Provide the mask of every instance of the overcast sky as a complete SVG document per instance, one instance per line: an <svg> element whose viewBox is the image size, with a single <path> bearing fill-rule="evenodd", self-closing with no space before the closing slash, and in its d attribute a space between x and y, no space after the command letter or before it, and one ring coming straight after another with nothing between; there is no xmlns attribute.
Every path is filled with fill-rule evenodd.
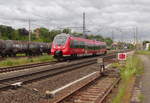
<svg viewBox="0 0 150 103"><path fill-rule="evenodd" d="M131 40L133 39L133 31L136 26L138 29L138 34L140 35L140 39L146 39L150 40L150 0L0 0L0 24L3 24L12 26L15 28L20 28L24 27L28 28L28 20L30 17L31 21L31 25L32 29L38 27L42 27L42 26L46 27L50 29L62 27L73 26L78 27L82 26L82 13L85 12L86 14L86 27L91 31L94 33L99 33L99 32L105 36L111 36L111 32L113 28L114 33L114 37L117 39L121 39L121 35L122 33L124 39L125 38Z"/></svg>

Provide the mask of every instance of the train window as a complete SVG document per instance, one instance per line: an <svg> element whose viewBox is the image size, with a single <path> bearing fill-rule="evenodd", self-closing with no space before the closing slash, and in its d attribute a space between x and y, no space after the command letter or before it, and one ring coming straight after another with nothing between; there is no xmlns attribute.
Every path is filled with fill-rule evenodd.
<svg viewBox="0 0 150 103"><path fill-rule="evenodd" d="M99 49L98 45L96 45L95 48L97 51Z"/></svg>
<svg viewBox="0 0 150 103"><path fill-rule="evenodd" d="M105 45L102 45L103 50L105 47Z"/></svg>
<svg viewBox="0 0 150 103"><path fill-rule="evenodd" d="M92 50L92 44L89 44L89 50Z"/></svg>
<svg viewBox="0 0 150 103"><path fill-rule="evenodd" d="M95 50L97 50L97 45L94 46Z"/></svg>
<svg viewBox="0 0 150 103"><path fill-rule="evenodd" d="M95 45L95 50L97 50L98 49L98 45Z"/></svg>
<svg viewBox="0 0 150 103"><path fill-rule="evenodd" d="M78 48L78 41L74 40L74 47L77 48Z"/></svg>
<svg viewBox="0 0 150 103"><path fill-rule="evenodd" d="M99 49L98 48L97 44L96 46L95 44L95 50Z"/></svg>
<svg viewBox="0 0 150 103"><path fill-rule="evenodd" d="M85 46L84 42L80 42L76 40L72 40L70 44L70 47L73 48L84 48Z"/></svg>
<svg viewBox="0 0 150 103"><path fill-rule="evenodd" d="M103 49L105 49L105 45L103 45Z"/></svg>
<svg viewBox="0 0 150 103"><path fill-rule="evenodd" d="M72 39L70 42L70 48L74 48L74 41Z"/></svg>
<svg viewBox="0 0 150 103"><path fill-rule="evenodd" d="M78 43L75 39L73 42L74 48L77 48L78 47Z"/></svg>
<svg viewBox="0 0 150 103"><path fill-rule="evenodd" d="M94 50L94 45L92 43L92 50Z"/></svg>
<svg viewBox="0 0 150 103"><path fill-rule="evenodd" d="M91 49L94 50L94 46L95 45L91 44Z"/></svg>
<svg viewBox="0 0 150 103"><path fill-rule="evenodd" d="M87 51L88 47L87 43L84 43L84 47Z"/></svg>
<svg viewBox="0 0 150 103"><path fill-rule="evenodd" d="M100 45L97 47L100 49L103 47Z"/></svg>
<svg viewBox="0 0 150 103"><path fill-rule="evenodd" d="M90 50L90 48L91 48L89 43L87 43L87 49Z"/></svg>
<svg viewBox="0 0 150 103"><path fill-rule="evenodd" d="M106 45L104 45L104 48L106 48Z"/></svg>
<svg viewBox="0 0 150 103"><path fill-rule="evenodd" d="M92 50L93 49L93 45L91 43L90 45L90 49Z"/></svg>
<svg viewBox="0 0 150 103"><path fill-rule="evenodd" d="M78 48L79 48L83 47L81 45L81 43L82 42L78 41Z"/></svg>
<svg viewBox="0 0 150 103"><path fill-rule="evenodd" d="M81 48L81 45L79 41L77 41L77 48Z"/></svg>
<svg viewBox="0 0 150 103"><path fill-rule="evenodd" d="M67 37L65 36L56 36L54 40L54 44L59 45L64 45L67 39Z"/></svg>
<svg viewBox="0 0 150 103"><path fill-rule="evenodd" d="M101 49L101 45L97 46L100 48L98 49Z"/></svg>
<svg viewBox="0 0 150 103"><path fill-rule="evenodd" d="M80 42L80 46L81 48L85 48L85 46L84 42Z"/></svg>

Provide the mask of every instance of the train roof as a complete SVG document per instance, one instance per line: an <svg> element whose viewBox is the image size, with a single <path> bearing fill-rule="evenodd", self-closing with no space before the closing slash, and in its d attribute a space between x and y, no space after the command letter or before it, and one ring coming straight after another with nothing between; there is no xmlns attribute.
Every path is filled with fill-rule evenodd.
<svg viewBox="0 0 150 103"><path fill-rule="evenodd" d="M91 42L95 42L97 44L101 44L106 45L106 43L101 41L93 40L88 39L80 37L76 37L70 34L62 33L58 35L60 35L70 37L73 39L78 39L79 40Z"/></svg>

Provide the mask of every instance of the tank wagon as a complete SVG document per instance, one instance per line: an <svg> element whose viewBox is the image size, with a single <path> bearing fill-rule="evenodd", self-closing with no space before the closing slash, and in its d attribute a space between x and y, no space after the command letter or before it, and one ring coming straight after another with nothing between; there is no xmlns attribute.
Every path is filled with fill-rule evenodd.
<svg viewBox="0 0 150 103"><path fill-rule="evenodd" d="M99 41L93 40L91 40L83 38L77 37L71 36L73 35L66 34L62 33L64 34L60 34L55 37L52 44L51 51L51 55L52 55L56 58L58 59L66 57L77 58L75 57L81 56L94 55L105 54L107 53L106 44L107 43Z"/></svg>
<svg viewBox="0 0 150 103"><path fill-rule="evenodd" d="M0 56L5 57L9 57L16 56L16 54L26 54L27 56L42 55L43 53L47 53L50 54L51 44L51 43L34 42L21 41L11 40L10 40L0 40Z"/></svg>

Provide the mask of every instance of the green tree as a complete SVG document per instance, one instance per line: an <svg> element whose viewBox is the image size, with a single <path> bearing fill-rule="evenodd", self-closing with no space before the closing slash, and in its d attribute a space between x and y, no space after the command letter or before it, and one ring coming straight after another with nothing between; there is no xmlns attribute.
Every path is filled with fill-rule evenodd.
<svg viewBox="0 0 150 103"><path fill-rule="evenodd" d="M20 38L19 31L17 30L15 30L13 34L12 40L20 40Z"/></svg>
<svg viewBox="0 0 150 103"><path fill-rule="evenodd" d="M40 34L40 39L44 40L42 41L45 42L49 42L49 36L50 38L49 34L49 30L47 28L41 27L43 28L39 28Z"/></svg>
<svg viewBox="0 0 150 103"><path fill-rule="evenodd" d="M113 42L114 41L110 38L108 37L103 40L107 43L108 46L112 46L111 45Z"/></svg>
<svg viewBox="0 0 150 103"><path fill-rule="evenodd" d="M5 39L12 39L14 31L16 30L14 29L10 26L0 25L0 29L1 37Z"/></svg>
<svg viewBox="0 0 150 103"><path fill-rule="evenodd" d="M143 41L143 45L146 45L146 43L150 43L150 41Z"/></svg>
<svg viewBox="0 0 150 103"><path fill-rule="evenodd" d="M50 39L49 37L50 42L52 42L55 36L61 33L61 31L59 30L54 30L50 31Z"/></svg>
<svg viewBox="0 0 150 103"><path fill-rule="evenodd" d="M65 30L64 28L62 32L67 34L71 34L71 29L67 28Z"/></svg>

